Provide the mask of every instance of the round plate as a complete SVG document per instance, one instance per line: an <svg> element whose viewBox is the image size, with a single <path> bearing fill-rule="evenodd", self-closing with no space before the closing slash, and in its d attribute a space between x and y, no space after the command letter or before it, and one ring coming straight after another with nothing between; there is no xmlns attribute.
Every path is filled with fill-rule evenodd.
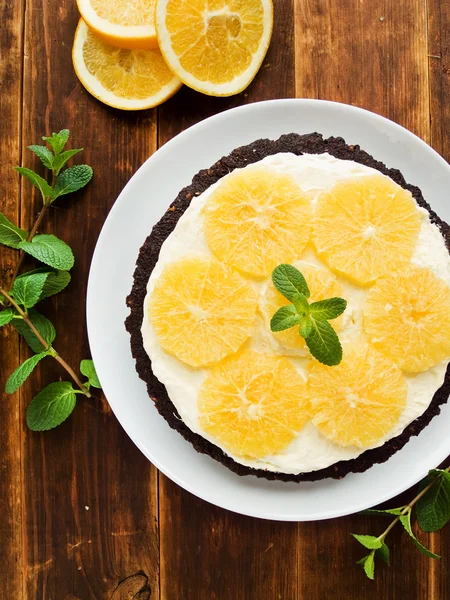
<svg viewBox="0 0 450 600"><path fill-rule="evenodd" d="M188 129L170 141L146 161L124 188L105 222L94 253L89 279L87 302L88 333L92 354L103 389L116 416L133 441L156 467L182 487L209 502L239 513L269 519L291 521L316 520L336 517L362 510L391 498L416 483L450 454L450 405L444 405L441 415L384 464L374 466L363 474L351 474L339 481L329 479L311 483L294 483L272 482L251 476L239 477L208 456L197 453L157 412L147 394L145 384L137 376L124 321L128 313L124 300L132 288L132 275L140 246L181 189L190 183L194 175L237 147L265 137L275 139L288 132L307 133L317 131L326 136L342 136L348 144L357 144L390 167L400 168L407 181L420 187L425 198L443 219L450 223L448 192L450 188L450 166L424 142L400 126L384 118L359 108L325 101L292 99L271 101L242 106L216 115Z"/></svg>

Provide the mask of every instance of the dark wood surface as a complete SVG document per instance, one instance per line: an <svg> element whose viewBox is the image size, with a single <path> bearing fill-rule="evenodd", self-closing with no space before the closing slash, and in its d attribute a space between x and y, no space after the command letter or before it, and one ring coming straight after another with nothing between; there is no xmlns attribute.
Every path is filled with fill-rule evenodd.
<svg viewBox="0 0 450 600"><path fill-rule="evenodd" d="M72 417L62 427L42 435L29 432L24 425L26 407L37 390L63 373L48 358L21 391L10 397L3 393L0 405L0 532L0 600L89 600L93 599L230 600L337 600L386 599L449 600L450 530L425 536L423 540L444 557L438 563L423 557L400 530L391 532L393 567L379 569L375 583L369 582L354 563L362 552L350 537L350 531L381 532L386 521L357 515L333 521L301 524L268 522L231 514L191 496L157 472L134 446L111 413L106 400L80 401ZM13 0L1 4L0 56L1 92L0 97L1 209L27 228L40 205L29 184L20 180L11 168L15 163L39 168L26 148L43 134L68 126L72 132L72 146L85 146L84 160L95 168L95 179L83 193L54 205L41 231L53 231L72 245L76 258L72 284L63 294L46 302L43 311L57 324L58 336L55 345L74 366L88 355L85 320L85 292L90 259L102 224L118 193L137 168L160 145L199 120L236 105L280 97L324 98L354 104L387 116L414 131L450 161L450 9L448 0L275 0L275 31L269 53L257 78L244 93L229 99L207 98L185 88L160 108L129 115L102 105L87 94L73 74L70 51L78 17L75 0ZM0 330L0 382L29 354L27 348L8 327ZM0 277L6 281L14 268L15 253L0 249Z"/></svg>

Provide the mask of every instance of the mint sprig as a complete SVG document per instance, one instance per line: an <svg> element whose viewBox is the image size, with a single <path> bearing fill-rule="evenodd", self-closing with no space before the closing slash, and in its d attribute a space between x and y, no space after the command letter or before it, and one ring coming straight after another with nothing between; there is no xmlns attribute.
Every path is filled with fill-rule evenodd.
<svg viewBox="0 0 450 600"><path fill-rule="evenodd" d="M91 398L90 387L101 388L92 360L83 360L78 371L87 378L84 382L55 349L53 345L56 335L55 327L48 319L33 307L41 301L62 291L72 280L69 271L74 265L73 252L67 244L53 234L38 234L44 216L56 199L67 194L75 192L84 187L94 175L89 165L76 165L62 170L70 159L83 149L64 150L71 133L66 129L43 138L47 145L32 145L28 147L39 159L44 167L51 172L51 178L46 178L29 168L20 166L15 169L41 192L43 204L41 211L29 232L17 226L0 212L0 244L16 249L20 254L12 276L8 282L0 282L0 327L10 324L22 335L34 354L19 365L6 381L5 392L9 394L15 393L25 382L43 358L49 356L58 362L72 378L78 389L71 382L58 381L47 386L33 399L27 410L27 423L31 430L47 430L58 425L69 416L75 406L76 394L82 394ZM27 254L42 264L37 268L21 273L21 266Z"/></svg>
<svg viewBox="0 0 450 600"><path fill-rule="evenodd" d="M362 514L374 515L395 516L395 518L381 535L377 537L370 535L351 534L357 541L371 552L356 563L362 566L366 574L370 579L374 579L375 567L375 558L379 556L389 565L389 549L384 540L394 526L399 522L420 551L430 558L437 559L441 557L428 549L419 541L412 528L412 519L414 508L419 527L425 532L438 531L450 521L450 467L444 470L436 469L430 471L428 475L419 485L417 496L408 505L396 508L367 510Z"/></svg>
<svg viewBox="0 0 450 600"><path fill-rule="evenodd" d="M272 274L272 280L275 287L291 304L281 307L273 316L270 323L271 331L277 332L297 326L300 335L304 338L311 353L318 361L328 366L338 365L342 359L342 347L334 329L328 321L339 317L344 311L347 305L346 300L336 297L309 303L310 291L305 278L301 272L293 266L288 264L281 264L275 268Z"/></svg>

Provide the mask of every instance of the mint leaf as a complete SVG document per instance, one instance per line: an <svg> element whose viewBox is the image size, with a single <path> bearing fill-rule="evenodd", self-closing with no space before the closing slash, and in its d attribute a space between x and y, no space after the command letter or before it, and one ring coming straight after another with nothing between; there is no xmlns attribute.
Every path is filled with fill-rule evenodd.
<svg viewBox="0 0 450 600"><path fill-rule="evenodd" d="M309 315L309 305L305 295L301 293L297 293L294 297L292 301L293 304L297 312L301 317L304 316Z"/></svg>
<svg viewBox="0 0 450 600"><path fill-rule="evenodd" d="M272 273L272 280L275 287L281 294L289 300L292 301L297 294L302 293L307 299L311 295L305 279L301 272L293 266L288 264L281 264L274 269Z"/></svg>
<svg viewBox="0 0 450 600"><path fill-rule="evenodd" d="M369 535L351 534L357 541L365 547L372 550L374 549L378 549L382 547L382 541L378 538L374 536Z"/></svg>
<svg viewBox="0 0 450 600"><path fill-rule="evenodd" d="M370 554L357 561L357 565L358 564L362 565L363 569L364 569L365 573L369 579L373 580L374 578L375 563L374 560L374 552L373 550Z"/></svg>
<svg viewBox="0 0 450 600"><path fill-rule="evenodd" d="M0 212L0 243L7 246L17 249L20 243L27 238L27 232L20 228L14 225L4 214Z"/></svg>
<svg viewBox="0 0 450 600"><path fill-rule="evenodd" d="M44 201L49 197L51 197L53 193L51 186L40 176L36 173L30 169L23 167L15 167L15 169L41 191L42 197Z"/></svg>
<svg viewBox="0 0 450 600"><path fill-rule="evenodd" d="M69 283L71 279L71 274L67 271L56 270L46 267L41 267L22 274L18 276L18 278L37 273L47 273L48 275L43 288L39 301L56 294L62 291Z"/></svg>
<svg viewBox="0 0 450 600"><path fill-rule="evenodd" d="M437 471L438 475L435 475L436 471L433 471L431 475L427 477L421 485L422 490L434 479L439 478L433 485L416 504L416 514L419 525L422 530L426 532L440 531L450 520L450 473L443 471Z"/></svg>
<svg viewBox="0 0 450 600"><path fill-rule="evenodd" d="M327 320L334 319L340 316L344 311L347 305L346 300L336 297L331 298L311 303L309 307L311 313L315 319L323 320Z"/></svg>
<svg viewBox="0 0 450 600"><path fill-rule="evenodd" d="M405 529L412 539L415 545L426 555L431 558L439 559L440 557L439 555L435 554L431 551L421 544L421 542L417 539L412 530L411 523L411 509L404 515L400 515L399 519Z"/></svg>
<svg viewBox="0 0 450 600"><path fill-rule="evenodd" d="M383 510L379 509L368 509L362 512L361 514L370 515L381 515L388 516L393 515L398 516L401 514L405 507L401 507L399 508L387 509Z"/></svg>
<svg viewBox="0 0 450 600"><path fill-rule="evenodd" d="M42 139L47 142L49 146L53 149L55 155L58 155L64 148L69 138L70 132L68 129L64 129L57 133L52 133L52 136L43 136Z"/></svg>
<svg viewBox="0 0 450 600"><path fill-rule="evenodd" d="M91 167L87 165L76 165L67 169L58 175L54 188L52 201L61 196L67 194L77 191L85 186L92 179L93 171Z"/></svg>
<svg viewBox="0 0 450 600"><path fill-rule="evenodd" d="M300 335L305 339L310 336L311 332L312 332L313 326L311 317L308 315L300 319L299 330Z"/></svg>
<svg viewBox="0 0 450 600"><path fill-rule="evenodd" d="M83 359L80 364L80 371L83 375L87 377L90 385L96 388L100 388L102 387L97 375L93 361L89 359Z"/></svg>
<svg viewBox="0 0 450 600"><path fill-rule="evenodd" d="M16 279L12 291L15 301L26 308L31 308L39 301L45 282L48 276L48 273L37 273L35 274L27 275Z"/></svg>
<svg viewBox="0 0 450 600"><path fill-rule="evenodd" d="M291 304L286 306L282 307L275 313L271 319L270 324L271 331L276 332L291 328L299 323L300 318L295 309Z"/></svg>
<svg viewBox="0 0 450 600"><path fill-rule="evenodd" d="M34 309L29 309L28 317L44 339L45 339L50 346L56 337L56 332L52 323L43 315L38 312ZM46 350L24 320L20 319L13 319L12 324L19 334L23 336L25 340L34 352L39 353Z"/></svg>
<svg viewBox="0 0 450 600"><path fill-rule="evenodd" d="M376 550L376 554L379 555L386 564L390 565L390 552L388 546L383 541L381 548L380 548Z"/></svg>
<svg viewBox="0 0 450 600"><path fill-rule="evenodd" d="M310 334L306 339L306 343L312 355L320 362L328 366L334 366L339 364L342 359L342 347L336 333L330 324L326 321L317 320L312 317L312 330Z"/></svg>
<svg viewBox="0 0 450 600"><path fill-rule="evenodd" d="M14 312L11 308L7 308L7 309L0 311L0 327L10 323L14 316Z"/></svg>
<svg viewBox="0 0 450 600"><path fill-rule="evenodd" d="M59 381L50 384L34 397L27 410L26 415L27 424L30 429L34 431L43 431L51 429L57 426L67 419L74 409L76 402L75 390L70 382Z"/></svg>
<svg viewBox="0 0 450 600"><path fill-rule="evenodd" d="M58 175L62 167L66 164L69 159L83 150L83 148L77 149L68 150L54 157L53 162L53 169L56 175Z"/></svg>
<svg viewBox="0 0 450 600"><path fill-rule="evenodd" d="M48 355L46 351L32 356L21 364L10 376L7 381L5 387L5 393L11 394L15 392L26 380L32 372L41 359Z"/></svg>
<svg viewBox="0 0 450 600"><path fill-rule="evenodd" d="M45 146L35 145L31 145L27 147L30 150L35 154L36 154L41 161L47 169L52 169L53 159L54 158L53 153Z"/></svg>
<svg viewBox="0 0 450 600"><path fill-rule="evenodd" d="M19 247L35 258L46 264L59 270L70 270L74 264L74 257L72 251L68 245L60 239L53 235L44 234L34 236L30 242L25 241L21 243Z"/></svg>

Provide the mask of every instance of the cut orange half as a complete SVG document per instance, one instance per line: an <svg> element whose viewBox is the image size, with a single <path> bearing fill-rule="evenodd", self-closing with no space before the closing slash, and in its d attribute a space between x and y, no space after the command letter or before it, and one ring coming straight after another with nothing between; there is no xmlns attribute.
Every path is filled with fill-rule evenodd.
<svg viewBox="0 0 450 600"><path fill-rule="evenodd" d="M178 0L157 0L155 21L158 43L165 58L173 72L188 86L205 94L216 96L228 96L239 93L248 86L255 76L261 65L269 46L273 25L273 11L272 0L192 0L185 2Z"/></svg>
<svg viewBox="0 0 450 600"><path fill-rule="evenodd" d="M173 95L182 85L180 80L171 72L158 49L150 50L127 50L115 47L101 40L80 20L75 36L73 51L73 63L76 74L82 84L91 94L102 102L116 108L126 110L138 110L151 108L160 104Z"/></svg>
<svg viewBox="0 0 450 600"><path fill-rule="evenodd" d="M79 10L83 19L90 28L104 41L122 48L135 49L150 49L158 47L154 22L155 0L113 0L77 0Z"/></svg>

